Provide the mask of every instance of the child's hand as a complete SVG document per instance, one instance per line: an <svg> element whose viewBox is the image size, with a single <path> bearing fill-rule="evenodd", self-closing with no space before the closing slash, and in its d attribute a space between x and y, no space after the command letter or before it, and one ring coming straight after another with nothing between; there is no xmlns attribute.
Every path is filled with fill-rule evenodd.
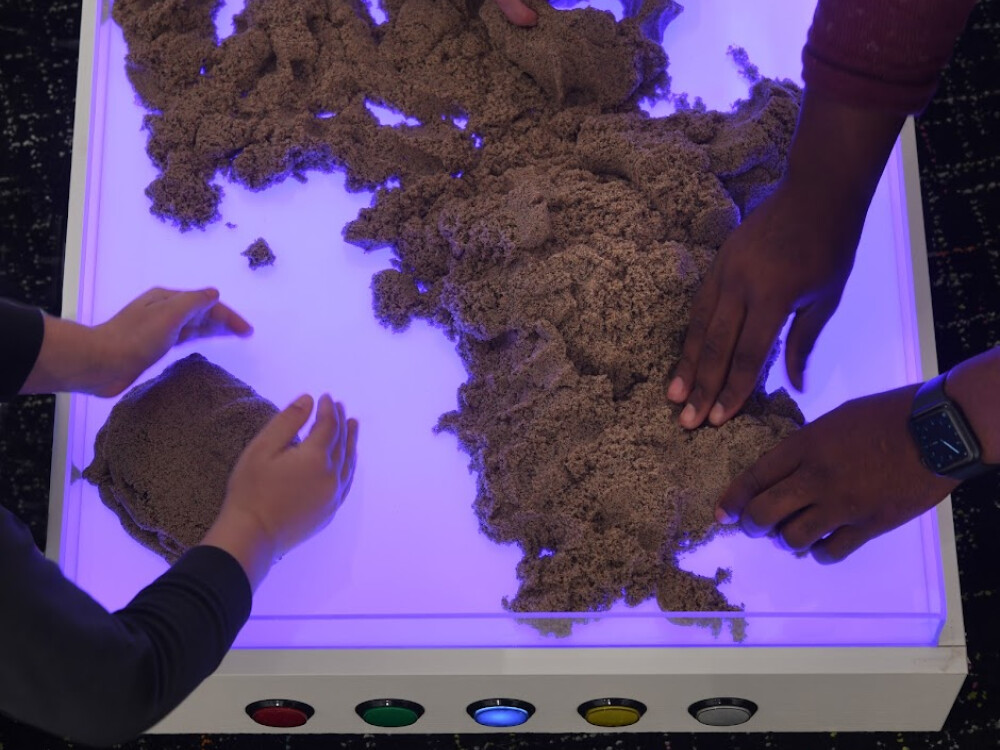
<svg viewBox="0 0 1000 750"><path fill-rule="evenodd" d="M219 292L214 289L184 292L155 288L144 293L108 321L93 328L99 363L94 381L88 391L96 395L109 397L118 395L130 386L146 369L154 364L174 346L189 340L228 335L249 336L253 330L248 322L219 300Z"/></svg>
<svg viewBox="0 0 1000 750"><path fill-rule="evenodd" d="M253 588L257 586L275 560L325 527L330 521L350 490L356 459L358 421L346 418L343 406L325 395L320 399L315 422L305 440L295 446L291 444L312 413L312 399L305 395L275 417L244 451L230 477L227 496L217 521L201 543L229 551L244 567Z"/></svg>
<svg viewBox="0 0 1000 750"><path fill-rule="evenodd" d="M45 315L43 341L37 360L22 389L21 393L80 392L109 398L120 394L176 344L193 339L227 335L249 336L252 332L250 324L219 300L219 293L213 289L185 292L157 288L148 291L129 304L106 323L92 327Z"/></svg>

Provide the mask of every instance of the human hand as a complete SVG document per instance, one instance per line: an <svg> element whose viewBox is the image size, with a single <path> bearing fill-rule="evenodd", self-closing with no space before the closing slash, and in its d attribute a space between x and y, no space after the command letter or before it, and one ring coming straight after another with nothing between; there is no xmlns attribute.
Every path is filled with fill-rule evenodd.
<svg viewBox="0 0 1000 750"><path fill-rule="evenodd" d="M98 396L113 397L124 391L146 370L177 344L192 340L225 335L249 336L253 330L249 323L219 300L219 292L213 288L196 291L174 291L155 287L144 293L106 322L92 329L95 340L96 365L88 391Z"/></svg>
<svg viewBox="0 0 1000 750"><path fill-rule="evenodd" d="M230 308L218 301L219 293L213 289L185 292L157 288L148 291L133 301L107 322L93 327L46 315L44 319L44 335L39 355L22 388L21 393L79 392L106 397L118 396L140 375L176 344L194 339L225 335L249 336L253 328Z"/></svg>
<svg viewBox="0 0 1000 750"><path fill-rule="evenodd" d="M849 401L787 438L734 481L719 500L715 514L720 523L740 523L744 531L753 538L772 534L781 546L798 553L810 552L819 563L830 563L842 560L868 541L904 523L940 503L959 483L935 475L923 466L907 425L917 384L891 391Z"/></svg>
<svg viewBox="0 0 1000 750"><path fill-rule="evenodd" d="M498 6L511 23L520 26L532 26L536 24L538 19L537 13L531 9L520 0L495 0Z"/></svg>
<svg viewBox="0 0 1000 750"><path fill-rule="evenodd" d="M230 476L226 497L217 520L201 543L223 548L241 562L254 589L275 560L322 529L329 523L349 492L355 468L358 421L347 418L343 406L324 394L319 401L315 421L308 436L299 444L291 445L311 414L313 403L309 396L303 396L273 419L244 450Z"/></svg>
<svg viewBox="0 0 1000 750"><path fill-rule="evenodd" d="M677 403L688 402L680 416L681 426L693 430L706 420L717 427L736 414L757 386L767 359L789 314L796 314L788 335L785 356L786 368L792 384L801 391L807 359L819 335L837 307L852 267L866 213L851 205L835 206L813 186L797 184L787 178L730 236L721 247L693 301L684 346L666 397Z"/></svg>

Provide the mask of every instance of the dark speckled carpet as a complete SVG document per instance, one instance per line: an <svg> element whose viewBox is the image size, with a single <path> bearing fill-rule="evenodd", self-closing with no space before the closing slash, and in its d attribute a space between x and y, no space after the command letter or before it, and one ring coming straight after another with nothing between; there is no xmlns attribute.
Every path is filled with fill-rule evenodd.
<svg viewBox="0 0 1000 750"><path fill-rule="evenodd" d="M939 360L943 369L1000 342L1000 82L1000 0L982 0L965 32L935 100L917 124ZM942 733L927 734L640 735L509 735L380 737L362 736L159 736L139 739L127 747L154 750L254 748L304 750L341 748L402 749L565 748L569 750L656 748L664 750L711 749L842 750L857 749L1000 748L1000 544L1000 479L990 478L962 488L954 497L959 561L972 673ZM59 313L67 205L80 5L72 1L0 0L0 293ZM30 525L39 544L43 544L47 510L53 399L25 398L0 408L0 501ZM72 746L0 717L0 750L50 750Z"/></svg>

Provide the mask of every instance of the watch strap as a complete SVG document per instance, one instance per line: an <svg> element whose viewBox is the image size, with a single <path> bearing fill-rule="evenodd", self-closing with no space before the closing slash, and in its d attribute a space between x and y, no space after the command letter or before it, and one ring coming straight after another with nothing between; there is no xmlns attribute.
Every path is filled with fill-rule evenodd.
<svg viewBox="0 0 1000 750"><path fill-rule="evenodd" d="M945 382L949 371L945 371L932 378L921 385L914 397L911 414L916 416L943 402L951 402L945 391Z"/></svg>

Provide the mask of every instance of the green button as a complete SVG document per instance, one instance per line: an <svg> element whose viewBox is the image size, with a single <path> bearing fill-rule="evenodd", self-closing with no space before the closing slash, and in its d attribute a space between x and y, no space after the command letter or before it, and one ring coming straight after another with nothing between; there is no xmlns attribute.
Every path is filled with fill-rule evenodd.
<svg viewBox="0 0 1000 750"><path fill-rule="evenodd" d="M420 716L415 710L406 707L390 705L369 708L362 713L363 720L369 724L380 727L402 727L411 725L417 721Z"/></svg>

